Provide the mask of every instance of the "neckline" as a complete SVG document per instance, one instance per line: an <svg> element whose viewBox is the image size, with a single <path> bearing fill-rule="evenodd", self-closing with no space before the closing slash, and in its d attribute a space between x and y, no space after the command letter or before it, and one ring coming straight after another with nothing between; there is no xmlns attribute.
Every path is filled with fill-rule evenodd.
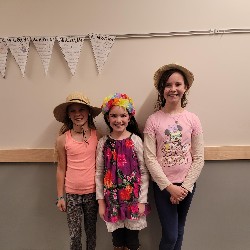
<svg viewBox="0 0 250 250"><path fill-rule="evenodd" d="M130 139L132 137L133 133L129 133L131 134L127 137L122 139L116 139L111 136L111 134L107 135L110 139L118 141L122 141L128 139Z"/></svg>
<svg viewBox="0 0 250 250"><path fill-rule="evenodd" d="M171 113L165 112L161 109L158 111L160 111L164 114L169 116L174 117L178 116L179 117L183 115L185 112L186 114L186 110L184 108L181 112L175 113Z"/></svg>
<svg viewBox="0 0 250 250"><path fill-rule="evenodd" d="M92 129L89 129L90 133L90 135L88 139L84 139L84 138L83 136L83 141L79 141L75 139L72 135L72 131L70 129L69 132L71 139L78 143L85 143L89 144L89 142L88 142L91 137L92 133ZM79 134L81 133L77 133L75 134Z"/></svg>

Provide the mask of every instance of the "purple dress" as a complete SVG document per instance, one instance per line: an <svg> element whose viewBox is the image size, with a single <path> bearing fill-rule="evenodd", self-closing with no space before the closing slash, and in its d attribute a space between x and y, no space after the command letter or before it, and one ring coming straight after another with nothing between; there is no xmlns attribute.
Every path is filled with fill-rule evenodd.
<svg viewBox="0 0 250 250"><path fill-rule="evenodd" d="M138 200L140 191L141 177L137 155L134 148L134 144L131 138L132 133L130 137L122 140L115 140L109 137L109 136L104 145L103 151L104 163L104 197L106 205L106 209L104 217L105 221L114 223L121 220L130 219L135 220L139 218ZM148 209L146 205L145 215L147 213Z"/></svg>

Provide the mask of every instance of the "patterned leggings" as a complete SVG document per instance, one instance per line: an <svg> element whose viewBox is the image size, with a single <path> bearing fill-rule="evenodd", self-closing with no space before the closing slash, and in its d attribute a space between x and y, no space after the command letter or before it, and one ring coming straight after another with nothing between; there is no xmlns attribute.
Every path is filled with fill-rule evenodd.
<svg viewBox="0 0 250 250"><path fill-rule="evenodd" d="M81 235L82 237L82 216L84 216L84 227L86 235L86 250L95 250L96 244L96 226L97 218L98 204L96 200L96 196L95 193L80 195L76 194L72 194L66 193L67 218L70 236L70 250L82 250Z"/></svg>

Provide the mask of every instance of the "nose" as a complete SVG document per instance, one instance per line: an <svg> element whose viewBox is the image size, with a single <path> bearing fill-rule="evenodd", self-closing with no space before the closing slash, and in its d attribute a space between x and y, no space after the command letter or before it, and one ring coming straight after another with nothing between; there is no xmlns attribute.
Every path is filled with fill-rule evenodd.
<svg viewBox="0 0 250 250"><path fill-rule="evenodd" d="M176 86L174 85L172 85L170 89L170 90L174 92L175 90L176 92Z"/></svg>
<svg viewBox="0 0 250 250"><path fill-rule="evenodd" d="M117 122L120 122L121 121L121 117L119 116L116 118Z"/></svg>

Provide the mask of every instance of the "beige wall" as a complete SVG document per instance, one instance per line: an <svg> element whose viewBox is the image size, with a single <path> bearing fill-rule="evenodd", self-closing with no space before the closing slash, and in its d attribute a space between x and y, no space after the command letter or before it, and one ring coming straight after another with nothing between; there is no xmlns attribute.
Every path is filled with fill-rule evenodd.
<svg viewBox="0 0 250 250"><path fill-rule="evenodd" d="M134 99L137 111L136 117L142 129L146 119L153 109L152 105L156 96L152 81L153 72L160 66L167 63L176 62L183 64L195 73L195 82L190 92L188 109L198 114L203 124L205 136L206 146L231 145L248 145L250 138L248 131L250 120L246 110L250 87L247 75L250 63L250 33L248 34L235 34L155 38L117 39L115 43L101 75L97 74L94 58L89 40L85 40L75 76L72 76L56 41L54 48L47 77L45 76L41 61L32 43L31 43L24 79L13 57L9 52L7 63L6 79L0 78L0 100L3 107L0 112L2 118L0 148L4 149L19 148L49 148L53 147L59 124L53 119L52 110L57 104L65 100L68 93L77 90L84 91L95 105L101 105L102 99L107 95L116 91L127 93ZM250 19L247 13L249 5L248 1L218 1L165 1L85 1L75 0L73 5L66 1L16 1L1 1L0 16L1 29L0 37L17 36L28 35L26 36L86 35L91 32L113 34L142 33L200 30L240 28L250 27ZM104 120L100 115L96 121L100 128Z"/></svg>

